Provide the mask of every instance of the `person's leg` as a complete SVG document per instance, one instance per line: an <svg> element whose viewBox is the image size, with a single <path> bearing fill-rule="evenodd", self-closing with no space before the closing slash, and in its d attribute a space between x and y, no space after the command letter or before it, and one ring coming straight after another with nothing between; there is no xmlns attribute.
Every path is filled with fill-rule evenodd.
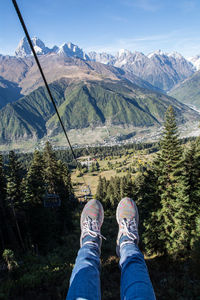
<svg viewBox="0 0 200 300"><path fill-rule="evenodd" d="M101 300L100 285L100 251L102 239L102 236L100 232L101 226L103 222L104 214L103 208L100 202L96 200L90 200L85 206L82 213L81 218L81 236L80 241L81 247L78 253L74 268L70 280L70 285L67 296L66 300Z"/></svg>
<svg viewBox="0 0 200 300"><path fill-rule="evenodd" d="M67 297L67 300L74 300L80 297L84 299L91 300L100 299L100 264L99 251L98 247L94 244L87 244L82 246L78 253L74 268L70 280L70 285Z"/></svg>
<svg viewBox="0 0 200 300"><path fill-rule="evenodd" d="M118 206L116 215L119 226L119 230L117 240L117 253L120 257L120 261L119 263L121 270L121 300L154 300L155 296L143 255L140 251L137 245L139 241L138 228L139 217L136 205L132 199L128 198L123 198L120 202Z"/></svg>

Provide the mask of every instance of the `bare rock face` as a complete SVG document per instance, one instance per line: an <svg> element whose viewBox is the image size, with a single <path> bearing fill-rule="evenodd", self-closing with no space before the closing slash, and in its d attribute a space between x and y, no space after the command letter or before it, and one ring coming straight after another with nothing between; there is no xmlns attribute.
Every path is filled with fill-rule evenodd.
<svg viewBox="0 0 200 300"><path fill-rule="evenodd" d="M165 53L160 50L154 52L146 56L142 53L137 51L133 52L123 49L114 56L104 53L97 53L95 52L89 53L89 56L92 60L111 65L133 73L156 87L166 91L170 90L174 85L190 76L194 73L194 66L180 54L175 52L169 54Z"/></svg>
<svg viewBox="0 0 200 300"><path fill-rule="evenodd" d="M82 51L84 50L81 49L76 45L70 42L69 43L65 43L59 47L55 46L51 49L45 46L44 42L39 39L40 38L35 37L31 39L33 44L34 49L37 55L43 55L51 53L57 53L58 55L62 55L70 57L77 57L82 59L89 60L89 58L87 54ZM29 46L27 38L23 38L20 42L15 52L16 57L19 58L24 58L32 55L32 52L30 46Z"/></svg>
<svg viewBox="0 0 200 300"><path fill-rule="evenodd" d="M198 57L193 60L193 64L187 60L180 54L175 52L168 54L159 50L148 55L142 53L137 51L133 52L122 49L115 55L103 52L104 53L90 52L87 54L80 48L71 42L65 43L59 47L55 46L50 49L39 38L35 37L32 40L34 48L39 57L42 66L48 82L50 83L63 77L70 81L85 80L105 80L105 78L109 78L113 80L128 80L132 83L140 87L160 92L167 92L175 86L191 76L195 72L194 61L198 61ZM44 84L26 38L22 38L15 52L16 56L0 55L0 76L11 83L18 84L15 87L19 89L20 95L26 95ZM10 86L3 88L0 96L5 95L13 95L14 88ZM9 100L8 96L2 103L12 102L15 98ZM13 92L10 94L9 89Z"/></svg>
<svg viewBox="0 0 200 300"><path fill-rule="evenodd" d="M83 50L78 47L79 46L72 44L74 43L68 42L70 43L65 43L58 48L57 53L57 54L66 56L71 57L75 57L80 58L86 60L90 60L87 54L83 52Z"/></svg>
<svg viewBox="0 0 200 300"><path fill-rule="evenodd" d="M10 56L6 55L7 56L0 55L0 76L1 76L6 80L11 81L17 83L21 82L26 76L28 72L32 66L34 62L33 57L27 57L26 59L22 58L18 58L14 56Z"/></svg>
<svg viewBox="0 0 200 300"><path fill-rule="evenodd" d="M26 38L24 38L21 40L20 41L17 48L15 52L16 57L20 57L23 58L29 55L31 55L31 51L30 47Z"/></svg>
<svg viewBox="0 0 200 300"><path fill-rule="evenodd" d="M94 61L99 62L104 64L113 65L116 61L116 60L115 56L112 55L105 52L101 53L98 53L94 51L92 51L88 53L88 55L91 61Z"/></svg>
<svg viewBox="0 0 200 300"><path fill-rule="evenodd" d="M16 57L24 58L25 57L32 55L32 52L30 47L28 43L28 41L26 37L24 37L19 43L19 44L15 52ZM35 50L38 55L46 54L51 52L57 50L57 48L55 49L50 49L47 47L45 45L39 38L35 37L31 39Z"/></svg>
<svg viewBox="0 0 200 300"><path fill-rule="evenodd" d="M165 53L160 50L154 52L147 55L137 51L133 52L123 49L121 50L115 55L110 54L105 52L99 53L93 51L86 54L82 49L70 42L64 44L59 47L55 46L51 49L45 46L45 44L38 38L34 37L32 40L35 51L39 55L49 54L53 53L63 57L70 57L79 58L88 61L92 61L102 63L110 66L114 66L141 78L157 88L158 88L167 92L180 82L191 76L196 70L200 61L199 57L193 58L187 60L180 54L176 52L170 53ZM23 38L20 42L15 52L17 58L25 58L32 55L27 39Z"/></svg>
<svg viewBox="0 0 200 300"><path fill-rule="evenodd" d="M48 83L50 83L63 77L67 78L72 81L75 80L104 80L104 78L109 78L114 80L123 79L127 79L138 86L152 90L158 90L149 83L143 80L131 72L117 68L111 65L101 63L94 61L84 59L84 57L88 58L83 51L75 45L68 43L59 48L53 52L53 51L45 55L40 55L39 58L41 64ZM0 74L4 79L18 84L18 87L21 88L21 92L23 95L27 95L35 89L44 84L33 56L29 55L25 57L7 56L0 55Z"/></svg>

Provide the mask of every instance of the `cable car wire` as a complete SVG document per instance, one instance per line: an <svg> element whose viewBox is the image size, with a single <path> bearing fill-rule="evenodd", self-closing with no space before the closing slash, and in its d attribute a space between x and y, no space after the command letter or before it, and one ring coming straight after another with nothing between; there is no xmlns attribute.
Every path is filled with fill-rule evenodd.
<svg viewBox="0 0 200 300"><path fill-rule="evenodd" d="M35 60L40 72L45 85L49 95L51 101L53 105L57 115L63 131L68 143L74 159L76 163L76 164L78 168L78 161L71 144L65 128L59 113L55 102L52 95L51 91L49 87L45 76L38 58L34 48L29 34L26 26L19 8L16 0L12 0L14 6L19 19L26 36L31 49L34 56ZM84 183L87 187L87 185L83 176L83 179Z"/></svg>

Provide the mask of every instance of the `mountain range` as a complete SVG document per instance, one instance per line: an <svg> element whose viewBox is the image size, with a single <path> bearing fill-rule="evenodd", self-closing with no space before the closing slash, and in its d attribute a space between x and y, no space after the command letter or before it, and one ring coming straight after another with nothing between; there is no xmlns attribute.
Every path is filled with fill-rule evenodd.
<svg viewBox="0 0 200 300"><path fill-rule="evenodd" d="M70 42L62 44L60 47L56 46L52 48L50 48L46 47L43 41L36 37L31 38L35 52L39 55L43 55L51 53L55 53L61 55L66 55L70 57L74 57L83 58L81 59L89 60L89 58L85 52L76 45L75 45ZM32 55L32 52L27 39L25 36L19 43L18 47L15 51L15 56L19 58L23 58Z"/></svg>
<svg viewBox="0 0 200 300"><path fill-rule="evenodd" d="M187 60L181 55L177 53L166 54L159 50L146 56L142 53L122 50L115 55L92 52L86 53L76 45L69 43L49 48L38 38L32 38L33 44L52 92L65 127L68 130L103 127L124 126L151 128L155 126L159 127L163 125L165 111L169 105L173 105L177 116L178 124L185 124L191 120L196 121L200 119L199 114L181 102L191 105L191 101L185 101L174 92L188 81L191 86L190 80L198 81L198 58ZM0 55L0 145L9 143L32 140L36 141L48 137L59 137L61 129L51 103L49 99L39 72L25 37L20 42L15 52L15 56ZM198 92L194 104L198 103ZM170 96L177 97L180 102ZM182 94L186 92L187 88Z"/></svg>
<svg viewBox="0 0 200 300"><path fill-rule="evenodd" d="M66 43L58 47L57 45L50 49L38 38L34 37L32 41L35 50L38 55L42 55L54 53L69 57L74 57L86 60L87 61L93 61L117 67L130 72L153 85L154 86L165 91L168 91L181 81L182 81L192 75L198 69L198 56L187 60L180 54L176 52L170 53L169 54L165 53L160 50L154 52L147 55L137 51L133 52L122 49L115 56L107 53L102 53L90 52L87 54L77 46L71 43ZM25 37L20 42L15 52L16 57L23 58L27 57L31 55L31 50Z"/></svg>

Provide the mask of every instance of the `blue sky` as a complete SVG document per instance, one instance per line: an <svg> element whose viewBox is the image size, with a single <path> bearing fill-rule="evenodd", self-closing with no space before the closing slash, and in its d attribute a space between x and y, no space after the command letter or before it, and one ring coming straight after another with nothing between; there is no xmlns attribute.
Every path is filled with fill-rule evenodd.
<svg viewBox="0 0 200 300"><path fill-rule="evenodd" d="M153 51L160 49L166 52L177 51L187 57L200 54L200 0L90 0L17 0L18 4L28 28L30 35L39 37L47 46L60 45L66 42L70 41L80 46L83 50L88 51L94 50L100 52L105 51L111 53L115 53L120 49L124 48L133 51L139 51L147 54ZM13 55L19 41L24 35L11 0L0 0L0 54L6 54Z"/></svg>

